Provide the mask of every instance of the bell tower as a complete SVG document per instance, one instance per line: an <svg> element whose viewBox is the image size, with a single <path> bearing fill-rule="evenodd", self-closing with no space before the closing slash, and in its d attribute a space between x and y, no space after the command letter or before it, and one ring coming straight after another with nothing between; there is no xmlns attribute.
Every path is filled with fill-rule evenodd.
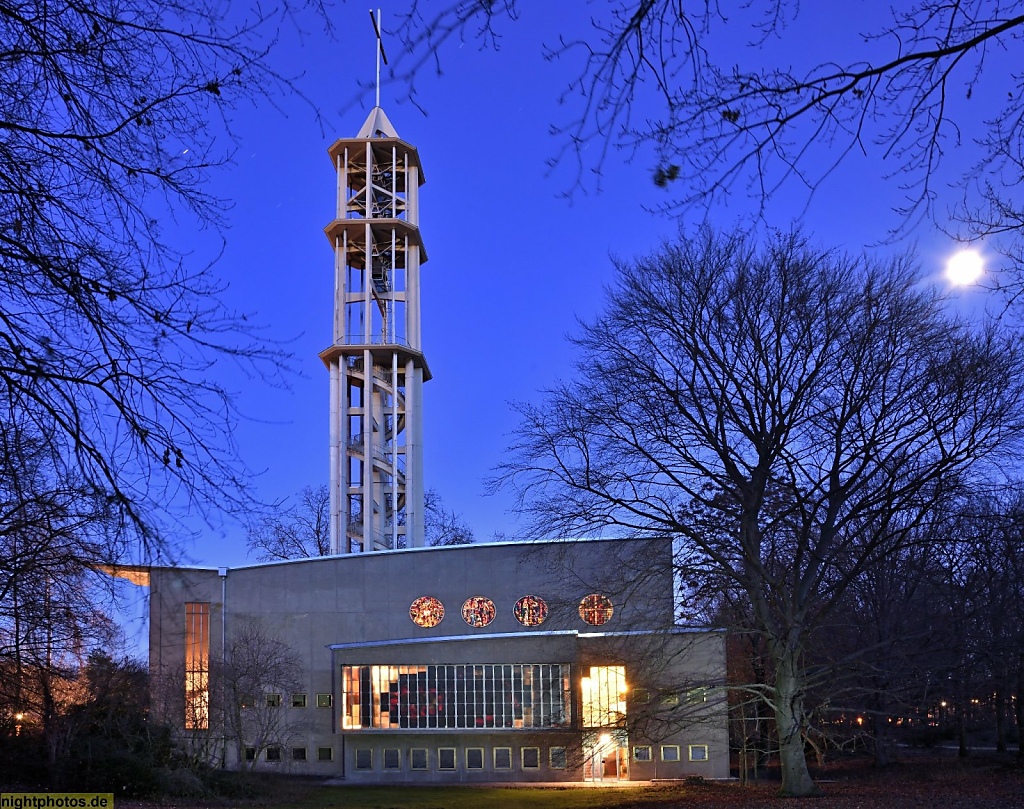
<svg viewBox="0 0 1024 809"><path fill-rule="evenodd" d="M424 180L416 148L400 139L381 107L374 107L355 138L337 140L328 150L337 175L337 206L334 220L324 229L334 251L334 299L333 344L319 355L330 371L330 436L331 550L336 554L423 546L424 540L422 449L422 386L431 376L421 348L420 309L420 267L427 259L418 227L418 191Z"/></svg>

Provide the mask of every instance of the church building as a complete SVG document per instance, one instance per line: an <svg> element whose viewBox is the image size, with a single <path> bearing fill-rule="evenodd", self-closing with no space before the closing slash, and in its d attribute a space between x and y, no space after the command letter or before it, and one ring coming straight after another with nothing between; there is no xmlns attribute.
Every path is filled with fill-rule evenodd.
<svg viewBox="0 0 1024 809"><path fill-rule="evenodd" d="M329 370L331 556L228 568L153 567L134 572L134 580L150 587L150 663L156 714L180 729L182 742L213 765L326 776L365 784L607 781L729 776L724 632L679 625L671 543L664 540L567 540L424 547L422 396L430 374L420 338L420 268L428 259L419 230L419 190L425 179L417 149L401 139L378 105L354 138L338 140L329 150L337 185L337 209L326 231L334 256L333 343L319 355Z"/></svg>

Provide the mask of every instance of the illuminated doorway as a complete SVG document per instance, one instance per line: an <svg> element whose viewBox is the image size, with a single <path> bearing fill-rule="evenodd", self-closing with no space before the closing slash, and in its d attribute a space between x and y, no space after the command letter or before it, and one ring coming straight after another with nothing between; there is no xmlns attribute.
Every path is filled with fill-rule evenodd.
<svg viewBox="0 0 1024 809"><path fill-rule="evenodd" d="M627 687L625 666L592 666L584 668L581 683L582 724L587 730L583 738L584 766L584 781L622 780L628 779L628 737L626 729L626 701Z"/></svg>
<svg viewBox="0 0 1024 809"><path fill-rule="evenodd" d="M610 730L603 732L589 732L584 735L583 749L584 757L583 777L585 781L606 781L629 780L628 764L629 760L628 749L628 736L626 730Z"/></svg>

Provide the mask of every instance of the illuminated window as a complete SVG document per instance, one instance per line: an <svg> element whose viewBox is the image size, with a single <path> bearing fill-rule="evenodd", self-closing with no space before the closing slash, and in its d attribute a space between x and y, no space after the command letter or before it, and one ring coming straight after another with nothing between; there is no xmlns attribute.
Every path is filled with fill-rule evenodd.
<svg viewBox="0 0 1024 809"><path fill-rule="evenodd" d="M540 749L537 747L525 747L521 749L521 759L523 769L538 769L540 766Z"/></svg>
<svg viewBox="0 0 1024 809"><path fill-rule="evenodd" d="M552 769L566 769L566 747L551 747L549 750L549 761Z"/></svg>
<svg viewBox="0 0 1024 809"><path fill-rule="evenodd" d="M428 770L428 751L424 748L414 748L410 750L410 768L413 770Z"/></svg>
<svg viewBox="0 0 1024 809"><path fill-rule="evenodd" d="M466 766L467 770L479 770L484 768L484 752L482 748L468 748L466 751Z"/></svg>
<svg viewBox="0 0 1024 809"><path fill-rule="evenodd" d="M512 749L509 747L498 747L493 750L494 756L494 766L496 770L510 770L512 767Z"/></svg>
<svg viewBox="0 0 1024 809"><path fill-rule="evenodd" d="M410 607L410 617L415 624L423 628L431 628L436 626L444 619L444 606L438 599L431 596L423 596L415 600Z"/></svg>
<svg viewBox="0 0 1024 809"><path fill-rule="evenodd" d="M703 687L698 687L687 691L685 696L687 704L698 704L707 702L707 689Z"/></svg>
<svg viewBox="0 0 1024 809"><path fill-rule="evenodd" d="M625 725L626 716L626 703L627 685L625 677L625 668L621 666L593 666L585 670L581 685L582 707L582 723L584 727L612 727Z"/></svg>
<svg viewBox="0 0 1024 809"><path fill-rule="evenodd" d="M459 665L412 665L341 666L342 728L346 730L366 729L551 728L570 724L570 666L566 664L489 664Z"/></svg>
<svg viewBox="0 0 1024 809"><path fill-rule="evenodd" d="M528 595L519 599L514 606L513 613L517 621L521 624L529 627L538 626L543 623L548 614L548 606L544 600L536 596Z"/></svg>
<svg viewBox="0 0 1024 809"><path fill-rule="evenodd" d="M462 614L463 618L468 625L475 627L484 627L491 623L495 616L496 611L494 604L490 599L480 596L475 596L467 599L462 606Z"/></svg>
<svg viewBox="0 0 1024 809"><path fill-rule="evenodd" d="M440 748L438 752L439 770L454 770L456 767L456 752L455 748Z"/></svg>
<svg viewBox="0 0 1024 809"><path fill-rule="evenodd" d="M185 710L184 725L186 729L204 730L209 728L209 694L210 604L205 602L187 602L185 606Z"/></svg>
<svg viewBox="0 0 1024 809"><path fill-rule="evenodd" d="M578 611L582 620L591 625L600 626L608 622L613 614L613 604L607 597L597 594L592 594L583 598L579 605Z"/></svg>
<svg viewBox="0 0 1024 809"><path fill-rule="evenodd" d="M709 757L709 750L708 745L689 745L689 761L694 762L700 762L707 761Z"/></svg>
<svg viewBox="0 0 1024 809"><path fill-rule="evenodd" d="M661 760L667 762L676 762L680 761L680 749L678 745L663 745L661 748Z"/></svg>

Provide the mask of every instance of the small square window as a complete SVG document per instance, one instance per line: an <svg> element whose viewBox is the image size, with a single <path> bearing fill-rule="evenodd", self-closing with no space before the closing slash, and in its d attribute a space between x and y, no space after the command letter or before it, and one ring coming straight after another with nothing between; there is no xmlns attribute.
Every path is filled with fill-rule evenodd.
<svg viewBox="0 0 1024 809"><path fill-rule="evenodd" d="M456 752L455 748L440 748L438 751L438 765L440 770L452 770L456 769Z"/></svg>
<svg viewBox="0 0 1024 809"><path fill-rule="evenodd" d="M355 769L364 771L372 769L372 749L357 749L355 752Z"/></svg>
<svg viewBox="0 0 1024 809"><path fill-rule="evenodd" d="M328 693L319 693L316 697L316 704L317 708L328 708L332 707L333 701L332 694Z"/></svg>
<svg viewBox="0 0 1024 809"><path fill-rule="evenodd" d="M469 770L482 770L484 767L484 752L482 748L468 748L466 751L466 768Z"/></svg>
<svg viewBox="0 0 1024 809"><path fill-rule="evenodd" d="M307 761L307 751L305 747L292 747L291 754L292 760L297 761Z"/></svg>
<svg viewBox="0 0 1024 809"><path fill-rule="evenodd" d="M687 704L701 704L707 702L707 689L703 687L689 689L686 693L686 700Z"/></svg>
<svg viewBox="0 0 1024 809"><path fill-rule="evenodd" d="M333 761L333 747L318 747L317 754L318 761Z"/></svg>
<svg viewBox="0 0 1024 809"><path fill-rule="evenodd" d="M256 748L250 746L245 748L244 752L245 760L250 762L256 760Z"/></svg>
<svg viewBox="0 0 1024 809"><path fill-rule="evenodd" d="M304 692L300 694L291 694L291 708L303 708L307 707L307 696Z"/></svg>
<svg viewBox="0 0 1024 809"><path fill-rule="evenodd" d="M266 761L281 761L281 748L276 746L272 746L267 748L266 753Z"/></svg>
<svg viewBox="0 0 1024 809"><path fill-rule="evenodd" d="M552 769L565 769L567 765L566 748L564 747L551 747L549 751L549 761Z"/></svg>
<svg viewBox="0 0 1024 809"><path fill-rule="evenodd" d="M650 697L650 693L648 689L644 688L633 688L632 701L636 704L643 704L648 702Z"/></svg>
<svg viewBox="0 0 1024 809"><path fill-rule="evenodd" d="M709 760L709 750L708 745L689 745L689 761L694 762L703 762Z"/></svg>
<svg viewBox="0 0 1024 809"><path fill-rule="evenodd" d="M661 760L667 762L676 762L680 761L680 749L678 745L663 745L661 748Z"/></svg>
<svg viewBox="0 0 1024 809"><path fill-rule="evenodd" d="M512 767L512 749L509 747L498 747L493 750L494 762L494 766L496 770L510 770Z"/></svg>
<svg viewBox="0 0 1024 809"><path fill-rule="evenodd" d="M680 705L680 698L679 694L664 694L661 698L661 704L665 707L674 707Z"/></svg>
<svg viewBox="0 0 1024 809"><path fill-rule="evenodd" d="M396 770L400 769L400 751L396 748L385 748L383 752L383 768L386 770Z"/></svg>
<svg viewBox="0 0 1024 809"><path fill-rule="evenodd" d="M640 762L648 762L652 761L652 749L650 745L634 746L634 760Z"/></svg>
<svg viewBox="0 0 1024 809"><path fill-rule="evenodd" d="M280 707L282 703L282 698L281 694L266 694L266 706L274 708Z"/></svg>
<svg viewBox="0 0 1024 809"><path fill-rule="evenodd" d="M428 770L428 751L424 748L414 748L410 750L410 768L413 770Z"/></svg>
<svg viewBox="0 0 1024 809"><path fill-rule="evenodd" d="M521 749L521 757L523 769L538 769L540 765L540 748L536 747L525 747Z"/></svg>

